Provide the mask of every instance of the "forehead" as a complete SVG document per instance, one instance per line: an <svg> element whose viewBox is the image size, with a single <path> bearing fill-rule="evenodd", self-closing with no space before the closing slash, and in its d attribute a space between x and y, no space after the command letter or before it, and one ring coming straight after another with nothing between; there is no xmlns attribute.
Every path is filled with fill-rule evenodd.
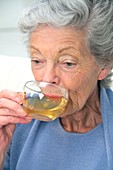
<svg viewBox="0 0 113 170"><path fill-rule="evenodd" d="M90 53L87 47L85 39L85 35L86 35L84 31L79 30L75 30L74 28L67 27L57 28L50 26L39 26L36 30L31 33L30 38L30 52L32 53L35 51L33 50L38 51L44 56L52 56L56 55L56 56L60 53L58 52L64 51L62 52L66 51L66 53L70 52L70 49L74 55L74 52L76 56L84 58L89 58L90 54Z"/></svg>
<svg viewBox="0 0 113 170"><path fill-rule="evenodd" d="M52 44L54 45L55 41L56 43L58 42L62 44L62 43L68 44L66 43L72 44L70 43L74 44L73 43L77 45L78 44L79 46L84 44L85 43L84 38L85 40L85 35L83 31L76 30L75 32L74 28L65 27L61 28L57 28L50 26L39 26L36 30L31 33L30 38L30 42L31 44L39 42L38 43L38 44L40 43L45 44L43 43L48 43L45 45Z"/></svg>

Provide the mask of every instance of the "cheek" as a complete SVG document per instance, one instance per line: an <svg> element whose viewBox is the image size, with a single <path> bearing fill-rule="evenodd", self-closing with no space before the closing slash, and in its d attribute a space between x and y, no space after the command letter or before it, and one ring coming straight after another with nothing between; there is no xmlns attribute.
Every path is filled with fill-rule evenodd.
<svg viewBox="0 0 113 170"><path fill-rule="evenodd" d="M61 73L60 75L60 79L62 79L65 87L66 88L70 91L74 91L72 92L78 91L84 82L85 80L86 82L85 78L86 79L84 74L78 73L74 74L70 74L66 73L68 74L63 74L61 78Z"/></svg>
<svg viewBox="0 0 113 170"><path fill-rule="evenodd" d="M92 73L94 74L90 73L92 72L85 74L85 72L80 72L77 74L72 76L71 79L68 79L68 87L72 97L73 95L75 100L75 96L76 97L78 101L83 100L86 98L90 97L89 96L92 92L96 86L97 84L97 77L96 73Z"/></svg>
<svg viewBox="0 0 113 170"><path fill-rule="evenodd" d="M72 112L80 110L85 104L87 100L92 93L96 87L97 83L97 77L96 73L94 73L92 74L91 72L86 74L85 72L80 72L75 75L72 75L70 78L68 75L68 80L66 77L67 87L68 87L70 100L69 103L70 112L72 113ZM93 75L95 76L92 76Z"/></svg>
<svg viewBox="0 0 113 170"><path fill-rule="evenodd" d="M90 66L89 68L88 66L84 68L84 67L81 68L76 71L76 73L70 74L72 75L67 74L66 81L68 85L68 88L73 91L87 91L87 89L89 89L97 83L99 73L99 69L93 65L92 67Z"/></svg>

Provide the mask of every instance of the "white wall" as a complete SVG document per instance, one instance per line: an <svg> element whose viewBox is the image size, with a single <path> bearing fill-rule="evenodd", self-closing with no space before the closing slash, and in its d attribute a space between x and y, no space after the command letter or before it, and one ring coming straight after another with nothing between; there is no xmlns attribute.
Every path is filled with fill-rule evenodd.
<svg viewBox="0 0 113 170"><path fill-rule="evenodd" d="M18 29L18 19L20 15L22 10L27 6L30 5L33 0L0 0L0 54L12 56L26 57L27 55L27 51L22 39L22 35L20 33Z"/></svg>
<svg viewBox="0 0 113 170"><path fill-rule="evenodd" d="M0 55L0 90L4 89L15 90L13 91L18 91L18 92L23 90L23 87L26 81L31 80L35 79L34 78L31 70L31 63L30 58L24 57L25 58L18 57L14 57L4 56Z"/></svg>

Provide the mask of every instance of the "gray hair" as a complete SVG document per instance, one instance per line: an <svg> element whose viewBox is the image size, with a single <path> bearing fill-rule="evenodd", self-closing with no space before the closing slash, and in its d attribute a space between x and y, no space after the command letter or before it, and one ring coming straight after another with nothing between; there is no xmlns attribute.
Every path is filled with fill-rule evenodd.
<svg viewBox="0 0 113 170"><path fill-rule="evenodd" d="M86 30L86 42L89 49L92 55L94 56L97 63L100 66L108 67L113 65L113 0L37 0L36 3L29 8L24 10L24 11L19 20L19 25L20 29L22 32L27 34L27 37L29 37L30 33L34 30L41 24L45 24L52 25L56 27L62 27L64 26L75 27L75 29L82 29ZM105 81L102 82L103 86L107 86L106 87L110 86L110 84L112 69L110 73L108 76Z"/></svg>

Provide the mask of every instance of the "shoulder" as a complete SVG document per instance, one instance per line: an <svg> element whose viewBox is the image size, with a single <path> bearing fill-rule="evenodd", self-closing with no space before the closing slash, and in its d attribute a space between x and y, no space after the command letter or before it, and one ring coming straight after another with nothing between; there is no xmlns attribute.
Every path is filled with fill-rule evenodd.
<svg viewBox="0 0 113 170"><path fill-rule="evenodd" d="M113 90L111 89L101 88L101 108L102 114L103 130L105 138L105 140L108 152L109 158L111 158L111 163L113 160Z"/></svg>
<svg viewBox="0 0 113 170"><path fill-rule="evenodd" d="M106 92L110 102L113 102L113 89L109 89L111 88L107 89L106 88Z"/></svg>
<svg viewBox="0 0 113 170"><path fill-rule="evenodd" d="M101 87L100 94L101 99L101 103L104 104L104 103L107 104L111 104L109 105L113 106L113 89L111 88L105 88Z"/></svg>
<svg viewBox="0 0 113 170"><path fill-rule="evenodd" d="M113 90L110 88L103 88L103 86L100 90L100 97L101 109L103 117L107 117L106 116L108 117L105 119L110 119L108 120L113 122Z"/></svg>

